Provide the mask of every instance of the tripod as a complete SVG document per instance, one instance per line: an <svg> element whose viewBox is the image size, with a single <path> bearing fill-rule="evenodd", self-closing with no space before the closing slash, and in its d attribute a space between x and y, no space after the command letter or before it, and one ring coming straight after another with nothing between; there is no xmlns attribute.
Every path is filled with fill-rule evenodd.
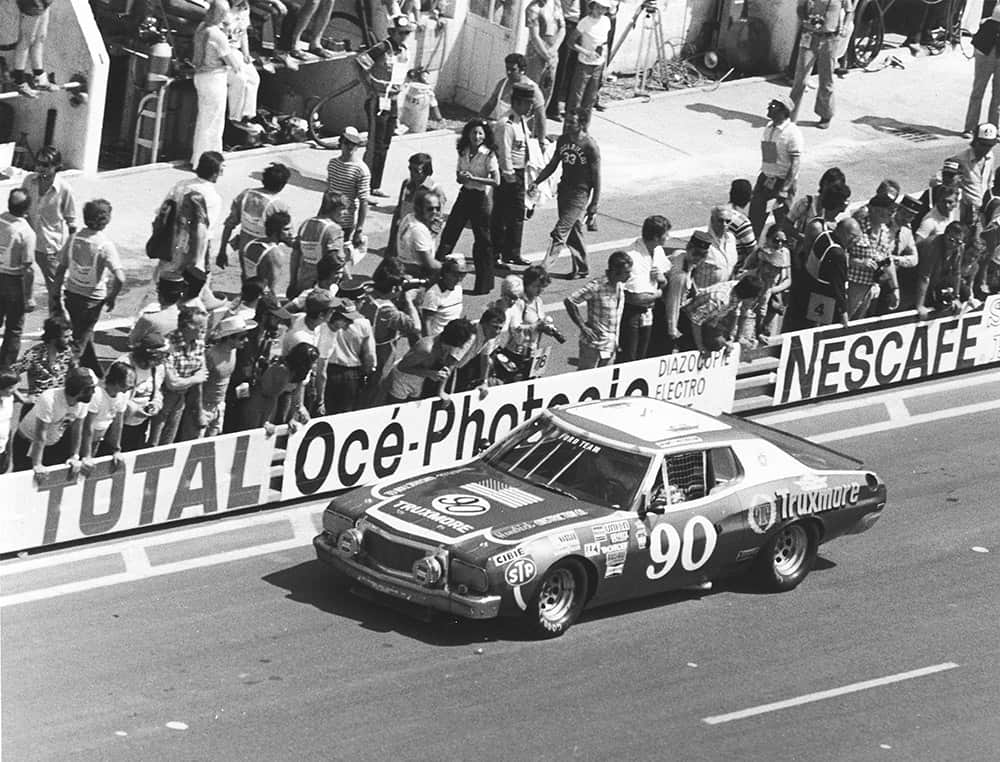
<svg viewBox="0 0 1000 762"><path fill-rule="evenodd" d="M634 96L648 92L647 84L652 69L656 68L660 73L665 88L668 86L666 78L667 62L664 55L665 37L663 31L661 12L657 0L644 0L636 10L632 18L613 48L608 58L609 66L634 28L641 22L637 57L636 76ZM656 61L653 67L649 67L647 63L651 56L651 47L655 48Z"/></svg>

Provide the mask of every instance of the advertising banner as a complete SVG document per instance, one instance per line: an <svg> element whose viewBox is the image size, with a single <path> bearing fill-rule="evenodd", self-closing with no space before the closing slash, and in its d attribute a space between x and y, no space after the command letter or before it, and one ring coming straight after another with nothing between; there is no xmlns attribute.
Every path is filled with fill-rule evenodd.
<svg viewBox="0 0 1000 762"><path fill-rule="evenodd" d="M913 312L859 321L845 327L838 325L787 334L783 338L773 402L776 406L913 381L924 380L998 360L997 338L1000 328L984 329L984 321L1000 321L1000 304L997 297L991 296L982 311L918 322Z"/></svg>
<svg viewBox="0 0 1000 762"><path fill-rule="evenodd" d="M269 482L275 441L261 429L124 454L118 468L110 458L97 461L91 473L72 480L68 467L49 471L38 484L32 471L0 476L0 488L7 497L0 513L0 554L259 505L270 501Z"/></svg>
<svg viewBox="0 0 1000 762"><path fill-rule="evenodd" d="M739 355L738 348L728 356L720 352L704 357L695 351L493 387L483 400L476 391L459 394L446 401L435 398L315 419L289 439L283 477L282 500L289 500L369 483L391 476L402 476L429 466L442 466L474 456L483 441L495 441L544 408L583 401L632 395L650 396L713 413L732 410Z"/></svg>

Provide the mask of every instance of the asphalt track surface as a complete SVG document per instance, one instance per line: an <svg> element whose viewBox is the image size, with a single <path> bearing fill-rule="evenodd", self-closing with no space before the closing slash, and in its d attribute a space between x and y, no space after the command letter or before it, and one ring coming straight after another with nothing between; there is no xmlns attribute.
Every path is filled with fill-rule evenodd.
<svg viewBox="0 0 1000 762"><path fill-rule="evenodd" d="M10 760L586 759L765 760L995 760L999 742L1000 660L996 624L1000 527L994 519L1000 419L997 377L978 373L925 392L883 393L760 417L861 457L888 482L887 513L870 532L823 546L816 569L795 592L763 596L733 584L708 593L663 595L588 613L563 639L539 642L525 639L513 622L420 622L337 589L308 546L2 608L3 753Z"/></svg>

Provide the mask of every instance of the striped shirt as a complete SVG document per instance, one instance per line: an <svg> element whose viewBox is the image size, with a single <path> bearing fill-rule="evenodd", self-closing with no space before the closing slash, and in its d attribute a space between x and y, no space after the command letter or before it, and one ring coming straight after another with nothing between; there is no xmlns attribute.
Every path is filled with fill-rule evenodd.
<svg viewBox="0 0 1000 762"><path fill-rule="evenodd" d="M738 263L743 263L750 254L757 249L757 239L748 216L740 210L734 208L731 212L732 216L727 229L735 236L738 259Z"/></svg>
<svg viewBox="0 0 1000 762"><path fill-rule="evenodd" d="M342 228L346 230L352 229L355 225L358 202L369 200L371 176L369 168L362 161L352 161L346 162L339 157L335 157L330 160L327 169L327 191L343 194L348 199L348 204L341 212L338 221Z"/></svg>
<svg viewBox="0 0 1000 762"><path fill-rule="evenodd" d="M596 333L598 338L596 342L591 340L582 333L579 339L581 346L587 346L597 350L601 358L612 356L617 351L617 343L624 302L624 286L620 283L610 283L605 279L594 279L569 295L568 300L577 306L587 305L586 325Z"/></svg>

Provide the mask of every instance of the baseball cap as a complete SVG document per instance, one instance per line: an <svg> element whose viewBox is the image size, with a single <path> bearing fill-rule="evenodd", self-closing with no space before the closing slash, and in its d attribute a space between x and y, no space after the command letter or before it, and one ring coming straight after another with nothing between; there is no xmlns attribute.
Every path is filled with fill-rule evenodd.
<svg viewBox="0 0 1000 762"><path fill-rule="evenodd" d="M960 165L958 161L954 159L945 159L942 165L942 174L958 174L960 171Z"/></svg>
<svg viewBox="0 0 1000 762"><path fill-rule="evenodd" d="M709 235L707 231L701 230L695 230L692 234L688 242L688 245L701 249L707 249L713 244L713 238Z"/></svg>
<svg viewBox="0 0 1000 762"><path fill-rule="evenodd" d="M349 299L338 297L332 297L332 311L333 315L347 320L352 321L361 317L360 313L356 309L353 301Z"/></svg>
<svg viewBox="0 0 1000 762"><path fill-rule="evenodd" d="M777 104L783 107L790 115L794 109L794 101L787 95L779 95L772 98L769 102L769 104Z"/></svg>
<svg viewBox="0 0 1000 762"><path fill-rule="evenodd" d="M357 129L353 126L349 126L344 128L340 136L342 140L358 146L363 146L367 144L367 138L361 135Z"/></svg>
<svg viewBox="0 0 1000 762"><path fill-rule="evenodd" d="M919 200L910 194L904 194L899 201L899 208L915 215L920 214L923 210L923 206Z"/></svg>
<svg viewBox="0 0 1000 762"><path fill-rule="evenodd" d="M890 209L895 205L893 199L886 195L876 194L869 200L868 205L870 207Z"/></svg>
<svg viewBox="0 0 1000 762"><path fill-rule="evenodd" d="M319 289L311 291L307 296L305 302L305 309L308 314L317 314L325 311L331 309L334 305L335 298L328 291Z"/></svg>
<svg viewBox="0 0 1000 762"><path fill-rule="evenodd" d="M990 123L984 123L979 125L976 129L973 140L996 143L998 140L998 131L996 126Z"/></svg>

